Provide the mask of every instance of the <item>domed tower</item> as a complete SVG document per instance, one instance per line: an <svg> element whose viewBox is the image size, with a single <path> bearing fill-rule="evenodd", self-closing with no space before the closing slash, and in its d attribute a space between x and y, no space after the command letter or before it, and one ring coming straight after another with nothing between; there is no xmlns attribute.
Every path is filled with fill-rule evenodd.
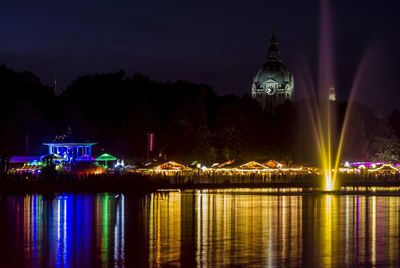
<svg viewBox="0 0 400 268"><path fill-rule="evenodd" d="M263 109L273 112L277 106L283 103L287 100L294 101L294 80L293 76L288 69L285 68L280 57L279 46L275 35L273 32L269 44L267 61L262 66L253 79L252 88L252 98L257 100L262 105Z"/></svg>

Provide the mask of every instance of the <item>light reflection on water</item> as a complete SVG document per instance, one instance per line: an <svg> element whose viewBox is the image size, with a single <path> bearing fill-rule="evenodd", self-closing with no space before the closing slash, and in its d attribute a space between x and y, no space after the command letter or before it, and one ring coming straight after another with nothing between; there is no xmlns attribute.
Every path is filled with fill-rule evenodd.
<svg viewBox="0 0 400 268"><path fill-rule="evenodd" d="M89 195L71 194L56 195L51 197L39 195L0 196L0 259L15 266L47 267L92 266L102 267L147 266L153 267L172 266L200 267L245 266L394 266L399 265L399 222L400 196L314 195L271 195L267 193L241 190L213 191L198 191L153 193L142 197L108 194Z"/></svg>

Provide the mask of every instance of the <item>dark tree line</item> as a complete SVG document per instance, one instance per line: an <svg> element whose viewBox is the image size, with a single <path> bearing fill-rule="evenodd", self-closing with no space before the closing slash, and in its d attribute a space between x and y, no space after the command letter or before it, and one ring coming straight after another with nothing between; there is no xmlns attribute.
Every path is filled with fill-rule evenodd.
<svg viewBox="0 0 400 268"><path fill-rule="evenodd" d="M244 160L266 160L271 158L291 162L313 164L315 160L313 134L305 112L306 101L295 103L286 102L278 108L274 114L263 111L259 104L247 95L240 97L232 95L222 96L217 95L210 86L182 81L172 82L161 82L152 80L140 74L128 75L121 71L105 74L86 75L79 77L60 95L55 95L53 88L43 84L34 74L27 72L16 72L3 65L0 69L0 151L1 155L22 154L42 154L46 152L42 142L50 141L56 136L67 132L68 126L72 131L73 136L80 140L88 140L97 142L96 150L104 149L121 157L138 161L144 160L146 156L147 133L155 133L156 154L161 153L164 157L188 163L195 160L208 163L219 162L230 159ZM371 110L361 104L355 104L351 119L345 154L350 159L390 158L395 160L398 155L398 138L400 134L400 113L396 111L386 120L376 118ZM337 105L338 121L343 120L346 103Z"/></svg>

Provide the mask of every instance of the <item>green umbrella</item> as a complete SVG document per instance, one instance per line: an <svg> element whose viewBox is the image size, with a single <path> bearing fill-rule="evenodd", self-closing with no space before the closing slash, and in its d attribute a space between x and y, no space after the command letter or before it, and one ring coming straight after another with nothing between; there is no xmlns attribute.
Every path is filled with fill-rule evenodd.
<svg viewBox="0 0 400 268"><path fill-rule="evenodd" d="M118 159L114 156L107 153L105 153L96 158L96 161L105 161L106 166L107 165L107 161L114 161Z"/></svg>

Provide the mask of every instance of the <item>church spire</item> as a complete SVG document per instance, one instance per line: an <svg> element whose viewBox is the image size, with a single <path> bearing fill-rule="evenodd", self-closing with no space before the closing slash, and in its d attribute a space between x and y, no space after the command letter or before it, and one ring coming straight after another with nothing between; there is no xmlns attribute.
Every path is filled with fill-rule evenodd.
<svg viewBox="0 0 400 268"><path fill-rule="evenodd" d="M280 56L279 53L279 45L276 38L274 29L273 31L270 40L268 48L268 61L276 61L281 62Z"/></svg>
<svg viewBox="0 0 400 268"><path fill-rule="evenodd" d="M328 97L329 101L334 101L332 102L336 101L336 91L334 86L332 84L331 87L329 89L329 95Z"/></svg>

